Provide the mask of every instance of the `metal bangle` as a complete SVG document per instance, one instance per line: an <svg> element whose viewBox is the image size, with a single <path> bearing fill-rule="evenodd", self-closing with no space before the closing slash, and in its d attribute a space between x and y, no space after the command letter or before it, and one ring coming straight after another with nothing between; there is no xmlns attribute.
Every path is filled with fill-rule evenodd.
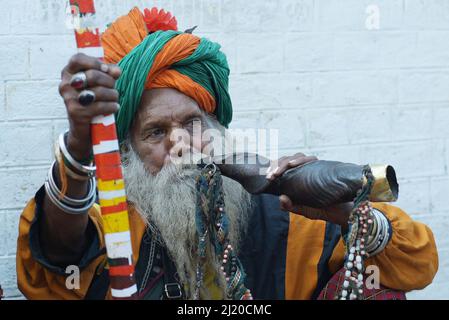
<svg viewBox="0 0 449 320"><path fill-rule="evenodd" d="M376 243L379 236L381 232L382 226L382 225L378 218L376 214L376 209L373 208L372 210L372 214L373 222L375 225L375 233L369 237L369 240L365 247L366 252L370 252L371 251L376 247ZM372 232L374 230L374 226L373 228Z"/></svg>
<svg viewBox="0 0 449 320"><path fill-rule="evenodd" d="M93 178L89 179L89 191L85 198L81 199L74 199L69 197L65 195L63 197L61 200L69 205L76 206L81 206L85 204L91 197L95 196L96 188L95 181ZM55 195L60 195L60 191L54 179L53 173L54 171L54 167L56 163L56 161L55 160L49 170L48 177L49 183L52 190ZM59 196L57 197L60 198Z"/></svg>
<svg viewBox="0 0 449 320"><path fill-rule="evenodd" d="M48 186L48 190L53 198L57 199L57 201L62 203L68 206L75 208L81 207L86 205L86 203L90 202L92 198L95 198L95 191L97 191L93 188L95 187L94 181L91 182L89 186L89 190L88 194L85 198L81 199L73 199L66 196L61 197L60 195L60 191L53 182L51 177L48 177L46 180Z"/></svg>
<svg viewBox="0 0 449 320"><path fill-rule="evenodd" d="M375 225L376 225L375 233L370 236L369 241L366 246L366 250L367 252L371 252L377 247L379 238L382 232L382 224L373 210L372 213L373 213L372 217Z"/></svg>
<svg viewBox="0 0 449 320"><path fill-rule="evenodd" d="M385 249L385 248L389 241L389 226L387 218L382 213L377 210L374 213L379 223L381 231L375 242L375 244L376 244L372 250L368 251L367 251L370 256L372 256L376 255Z"/></svg>
<svg viewBox="0 0 449 320"><path fill-rule="evenodd" d="M368 238L364 247L370 249L373 244L375 239L379 232L379 228L377 220L373 213L371 211L371 218L373 221L372 227L371 227Z"/></svg>
<svg viewBox="0 0 449 320"><path fill-rule="evenodd" d="M65 173L70 177L75 180L82 181L84 182L89 180L91 178L89 175L82 173L76 173L73 168L72 170L64 161L61 150L58 145L55 148L55 155L56 161L60 167L63 164Z"/></svg>
<svg viewBox="0 0 449 320"><path fill-rule="evenodd" d="M65 173L70 177L75 180L79 181L83 181L84 182L89 180L93 177L91 177L88 175L81 175L74 172L69 166L65 165L64 168Z"/></svg>
<svg viewBox="0 0 449 320"><path fill-rule="evenodd" d="M378 251L377 253L381 251L385 248L389 241L390 237L390 229L389 225L388 220L384 214L379 213L382 217L381 219L383 223L384 237L379 250L375 250Z"/></svg>
<svg viewBox="0 0 449 320"><path fill-rule="evenodd" d="M75 199L65 196L61 199L59 198L60 192L56 185L54 181L53 172L54 162L45 181L45 187L46 193L49 198L53 204L63 211L70 214L80 214L84 213L92 207L95 202L96 198L96 183L94 178L90 179L89 190L88 195L83 199Z"/></svg>
<svg viewBox="0 0 449 320"><path fill-rule="evenodd" d="M374 256L381 252L385 248L386 244L386 242L385 240L389 238L384 235L384 237L379 240L380 242L378 246L374 251L369 253L370 256Z"/></svg>
<svg viewBox="0 0 449 320"><path fill-rule="evenodd" d="M67 149L65 142L65 136L68 132L68 130L64 131L66 132L60 134L58 142L59 144L60 149L63 155L67 160L73 167L81 172L88 174L89 176L93 176L94 175L96 170L96 166L87 166L83 165L74 159L70 154Z"/></svg>
<svg viewBox="0 0 449 320"><path fill-rule="evenodd" d="M51 202L61 210L69 214L83 214L91 208L95 202L95 197L92 197L91 199L85 206L77 208L71 207L66 205L59 200L52 192L49 185L48 180L45 183L45 188L48 196Z"/></svg>
<svg viewBox="0 0 449 320"><path fill-rule="evenodd" d="M383 239L384 230L382 222L376 211L373 210L373 216L376 222L375 222L377 226L377 230L376 234L373 238L369 245L368 245L366 250L369 254L373 252L377 249L380 244L381 239Z"/></svg>

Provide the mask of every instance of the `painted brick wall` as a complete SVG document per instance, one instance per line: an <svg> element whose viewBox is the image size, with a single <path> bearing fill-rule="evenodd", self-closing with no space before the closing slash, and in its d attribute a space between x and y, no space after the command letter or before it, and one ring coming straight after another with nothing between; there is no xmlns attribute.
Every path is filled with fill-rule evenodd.
<svg viewBox="0 0 449 320"><path fill-rule="evenodd" d="M430 225L435 233L440 255L440 269L433 284L424 290L410 293L408 298L449 298L449 241L447 235L449 224L449 208L446 202L449 192L449 0L258 0L252 1L230 0L179 0L173 1L97 0L97 11L109 22L135 5L140 7L161 6L175 13L182 29L199 24L197 32L221 43L232 68L231 89L235 111L233 128L262 127L279 129L281 154L290 154L299 151L315 154L322 158L360 163L373 162L388 162L396 167L401 182L401 197L399 204L416 219ZM21 298L16 286L15 255L18 219L21 210L43 181L52 156L51 147L56 136L66 125L64 108L57 92L58 77L62 68L75 49L72 33L65 25L65 0L0 0L0 54L0 230L0 280L8 298ZM366 24L372 16L372 6L379 11L378 28Z"/></svg>

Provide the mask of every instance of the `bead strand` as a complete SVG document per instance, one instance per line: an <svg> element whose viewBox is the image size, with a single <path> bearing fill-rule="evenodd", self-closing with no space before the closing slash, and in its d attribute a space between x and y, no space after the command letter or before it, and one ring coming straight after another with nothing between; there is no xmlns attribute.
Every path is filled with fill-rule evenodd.
<svg viewBox="0 0 449 320"><path fill-rule="evenodd" d="M354 239L354 243L350 246L345 265L345 275L340 300L354 300L363 298L363 283L364 261L367 256L365 248L365 242L366 242L373 225L372 209L369 202L365 201L351 213L353 219L358 226L351 226L356 228L357 232Z"/></svg>

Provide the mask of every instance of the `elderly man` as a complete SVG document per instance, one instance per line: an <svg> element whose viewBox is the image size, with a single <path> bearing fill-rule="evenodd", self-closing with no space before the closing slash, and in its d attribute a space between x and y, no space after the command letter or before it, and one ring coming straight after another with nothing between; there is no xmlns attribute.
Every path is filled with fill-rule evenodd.
<svg viewBox="0 0 449 320"><path fill-rule="evenodd" d="M82 54L74 55L63 71L59 89L67 110L70 130L63 136L62 142L71 159L57 150L58 157L48 174L62 198L49 197L47 187L40 188L21 214L17 254L18 287L28 299L106 299L111 297L108 275L109 263L105 256L104 231L91 177L73 166L73 161L85 166L91 161L90 125L94 116L115 113L125 178L139 299L183 298L190 299L215 299L252 297L256 299L315 299L334 273L343 267L345 252L343 237L352 205L347 203L330 208L321 216L306 216L287 196L251 195L236 181L223 177L222 191L229 227L229 240L235 253L232 259L233 267L242 269L246 291L242 297L233 292L227 292L229 277L223 274L220 263L229 256L217 257L212 249L203 257L199 257L198 245L197 190L195 186L198 169L187 169L171 162L175 142L170 137L173 130L182 128L191 134L195 123L224 132L232 118L232 108L228 88L229 67L219 45L186 32L177 32L174 18L160 25L135 8L129 14L120 18L109 27L102 37L106 63ZM432 232L427 226L413 220L400 209L385 203L373 204L378 223L373 239L380 235L385 236L369 254L366 264L379 267L381 286L401 291L421 289L430 284L438 268L438 258ZM276 179L288 169L317 159L298 154L280 159L278 167L270 172L266 179ZM74 265L79 268L79 288L66 285L66 266ZM95 100L86 107L80 104L80 90L87 88L95 93ZM197 267L199 259L204 259L205 270L199 289L195 291L200 277ZM72 79L81 72L85 74L85 82L82 88ZM194 140L192 148L198 150L205 148L201 141ZM65 208L57 204L66 198ZM206 246L212 246L212 238Z"/></svg>

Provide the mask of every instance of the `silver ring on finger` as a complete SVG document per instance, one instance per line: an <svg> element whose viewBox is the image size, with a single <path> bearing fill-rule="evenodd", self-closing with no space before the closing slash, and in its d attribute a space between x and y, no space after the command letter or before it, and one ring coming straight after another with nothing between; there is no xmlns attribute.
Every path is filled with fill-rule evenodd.
<svg viewBox="0 0 449 320"><path fill-rule="evenodd" d="M70 84L72 87L79 90L80 89L85 89L87 86L87 77L85 72L78 72L71 77Z"/></svg>
<svg viewBox="0 0 449 320"><path fill-rule="evenodd" d="M94 92L90 90L82 90L78 96L78 100L81 105L86 106L87 106L94 102L96 97Z"/></svg>

